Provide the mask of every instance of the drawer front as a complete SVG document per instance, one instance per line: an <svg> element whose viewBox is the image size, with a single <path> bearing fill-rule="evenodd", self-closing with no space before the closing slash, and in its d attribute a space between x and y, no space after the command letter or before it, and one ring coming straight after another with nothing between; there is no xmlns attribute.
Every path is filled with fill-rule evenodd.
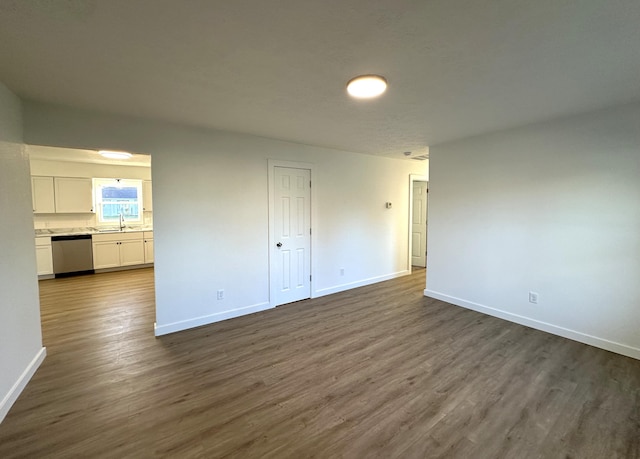
<svg viewBox="0 0 640 459"><path fill-rule="evenodd" d="M94 234L92 237L93 242L108 242L134 240L143 240L143 232L128 232L124 233L116 232L114 233L108 233Z"/></svg>

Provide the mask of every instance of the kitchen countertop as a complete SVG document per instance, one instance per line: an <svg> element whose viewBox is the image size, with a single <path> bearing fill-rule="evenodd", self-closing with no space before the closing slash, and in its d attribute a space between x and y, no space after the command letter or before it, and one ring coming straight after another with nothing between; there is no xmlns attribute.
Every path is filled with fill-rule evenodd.
<svg viewBox="0 0 640 459"><path fill-rule="evenodd" d="M125 227L122 231L117 228L111 228L107 227L103 228L91 227L87 227L83 228L51 228L35 229L35 237L52 236L62 236L88 234L105 234L137 232L153 231L153 227Z"/></svg>

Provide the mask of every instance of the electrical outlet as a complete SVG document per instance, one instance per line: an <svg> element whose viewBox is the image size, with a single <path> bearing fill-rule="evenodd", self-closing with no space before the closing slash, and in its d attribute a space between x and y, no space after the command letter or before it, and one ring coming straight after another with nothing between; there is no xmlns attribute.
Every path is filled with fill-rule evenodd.
<svg viewBox="0 0 640 459"><path fill-rule="evenodd" d="M340 268L340 276L344 276L345 272L345 269L344 268Z"/></svg>
<svg viewBox="0 0 640 459"><path fill-rule="evenodd" d="M538 294L539 293L530 291L529 294L529 302L533 304L537 304L538 302Z"/></svg>
<svg viewBox="0 0 640 459"><path fill-rule="evenodd" d="M221 289L217 291L217 300L221 300L224 299L224 291L225 290Z"/></svg>

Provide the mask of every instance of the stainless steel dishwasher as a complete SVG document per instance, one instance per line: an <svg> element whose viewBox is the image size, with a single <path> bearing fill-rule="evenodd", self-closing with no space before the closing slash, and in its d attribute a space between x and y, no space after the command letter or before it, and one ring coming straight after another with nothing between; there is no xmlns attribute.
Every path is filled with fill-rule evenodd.
<svg viewBox="0 0 640 459"><path fill-rule="evenodd" d="M93 273L92 238L91 234L83 234L81 235L59 236L52 236L53 271L56 277L61 277L71 275L80 274Z"/></svg>

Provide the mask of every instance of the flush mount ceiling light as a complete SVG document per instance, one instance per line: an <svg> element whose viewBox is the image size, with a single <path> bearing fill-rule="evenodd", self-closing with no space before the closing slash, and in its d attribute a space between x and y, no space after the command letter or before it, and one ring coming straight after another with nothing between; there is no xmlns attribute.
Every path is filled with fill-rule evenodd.
<svg viewBox="0 0 640 459"><path fill-rule="evenodd" d="M352 97L359 98L373 98L378 96L385 92L387 85L386 79L378 75L361 75L363 76L358 76L350 80L347 84L347 91Z"/></svg>
<svg viewBox="0 0 640 459"><path fill-rule="evenodd" d="M108 151L102 150L103 151L99 151L99 154L106 158L113 159L128 159L132 157L132 154L127 152Z"/></svg>

